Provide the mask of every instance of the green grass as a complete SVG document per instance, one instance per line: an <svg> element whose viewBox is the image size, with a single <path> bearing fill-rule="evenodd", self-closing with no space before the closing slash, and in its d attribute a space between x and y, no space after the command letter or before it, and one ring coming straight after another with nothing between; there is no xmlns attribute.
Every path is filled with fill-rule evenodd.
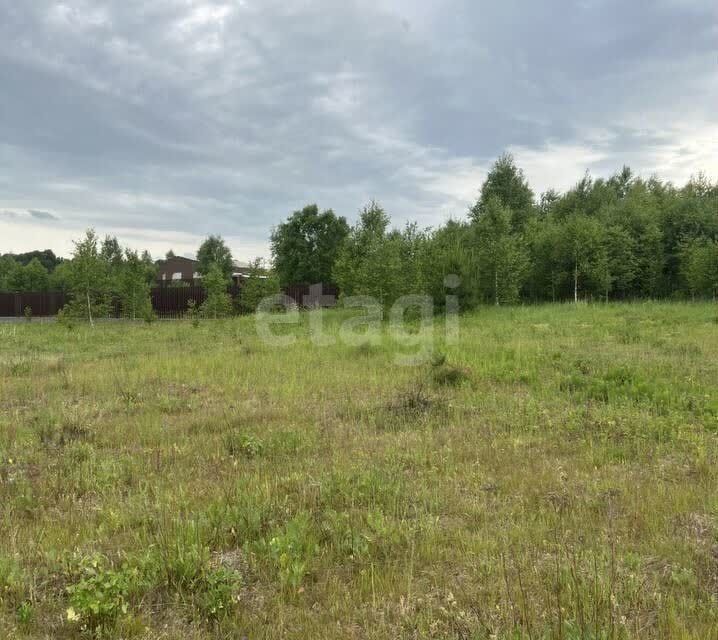
<svg viewBox="0 0 718 640"><path fill-rule="evenodd" d="M717 305L637 304L484 309L462 318L459 342L445 345L438 326L431 359L417 367L400 366L394 357L404 349L385 336L381 344L312 346L305 313L293 346L277 349L260 341L252 318L200 323L102 324L94 328L27 323L0 327L0 637L17 638L250 638L696 638L718 638L718 309ZM333 336L346 315L331 311L326 321Z"/></svg>

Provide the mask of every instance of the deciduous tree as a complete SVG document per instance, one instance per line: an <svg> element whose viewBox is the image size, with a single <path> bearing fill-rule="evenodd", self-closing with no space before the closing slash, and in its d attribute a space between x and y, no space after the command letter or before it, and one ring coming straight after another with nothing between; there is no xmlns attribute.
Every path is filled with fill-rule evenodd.
<svg viewBox="0 0 718 640"><path fill-rule="evenodd" d="M331 209L320 213L317 205L310 205L293 213L286 221L275 228L271 235L271 247L274 267L281 285L288 285L294 283L329 283L332 279L332 273L338 252L349 231L345 218L336 216Z"/></svg>
<svg viewBox="0 0 718 640"><path fill-rule="evenodd" d="M201 245L197 253L197 259L199 263L198 268L199 273L205 278L209 275L213 265L217 267L225 280L229 281L232 275L233 269L233 260L231 251L220 236L210 235Z"/></svg>

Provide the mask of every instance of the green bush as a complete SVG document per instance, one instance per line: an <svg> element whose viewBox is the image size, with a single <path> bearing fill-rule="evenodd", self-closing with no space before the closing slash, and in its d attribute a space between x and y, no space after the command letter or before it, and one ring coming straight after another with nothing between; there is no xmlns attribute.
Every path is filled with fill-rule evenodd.
<svg viewBox="0 0 718 640"><path fill-rule="evenodd" d="M220 568L216 570L207 572L198 586L197 595L194 602L197 609L204 619L211 620L221 619L230 612L236 601L235 594L240 583L240 577L238 573L226 568Z"/></svg>
<svg viewBox="0 0 718 640"><path fill-rule="evenodd" d="M243 456L250 459L260 456L264 450L264 445L262 441L253 435L231 432L225 435L224 440L225 449L230 456L234 457Z"/></svg>
<svg viewBox="0 0 718 640"><path fill-rule="evenodd" d="M100 555L94 555L81 561L78 570L79 581L67 587L70 606L67 610L66 615L68 622L79 624L82 628L94 630L111 629L121 615L127 614L129 605L128 600L130 593L136 590L142 580L142 576L136 567L131 569L124 565L118 571L110 567L107 559Z"/></svg>

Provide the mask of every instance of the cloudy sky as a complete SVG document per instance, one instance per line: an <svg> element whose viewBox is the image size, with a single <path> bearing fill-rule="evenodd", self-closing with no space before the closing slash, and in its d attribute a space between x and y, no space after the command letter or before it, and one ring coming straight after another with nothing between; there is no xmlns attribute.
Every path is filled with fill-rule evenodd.
<svg viewBox="0 0 718 640"><path fill-rule="evenodd" d="M425 227L465 214L493 160L504 150L512 151L537 193L551 186L567 189L586 171L606 176L625 163L644 175L656 174L679 183L700 170L718 178L718 4L713 0L560 0L380 0L31 0L0 0L0 253L46 247L67 255L73 239L89 226L159 256L172 246L178 253L192 252L207 233L224 234L240 260L266 254L270 227L307 202L315 202L353 220L362 204L375 197L399 224L413 218Z"/></svg>

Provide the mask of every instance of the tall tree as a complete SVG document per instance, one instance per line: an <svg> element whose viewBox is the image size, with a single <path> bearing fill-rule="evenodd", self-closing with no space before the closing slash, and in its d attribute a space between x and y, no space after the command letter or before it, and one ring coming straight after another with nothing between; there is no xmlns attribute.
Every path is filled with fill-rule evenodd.
<svg viewBox="0 0 718 640"><path fill-rule="evenodd" d="M496 198L502 206L510 210L511 214L511 223L514 230L519 231L524 229L531 215L534 204L534 195L522 170L517 167L511 154L506 153L499 157L492 167L481 189L479 200L470 211L471 218L476 221L486 209L491 199Z"/></svg>
<svg viewBox="0 0 718 640"><path fill-rule="evenodd" d="M623 199L628 194L635 179L632 171L628 166L624 165L621 171L615 174L607 181L607 185L612 189L613 189L619 199Z"/></svg>
<svg viewBox="0 0 718 640"><path fill-rule="evenodd" d="M133 320L139 317L147 317L152 311L150 292L151 283L155 275L154 265L148 263L135 251L127 249L121 266L118 272L117 288L123 315Z"/></svg>
<svg viewBox="0 0 718 640"><path fill-rule="evenodd" d="M0 291L6 292L13 290L12 285L15 283L16 273L20 268L20 266L10 254L0 257Z"/></svg>
<svg viewBox="0 0 718 640"><path fill-rule="evenodd" d="M122 271L124 259L124 255L123 250L117 238L113 236L106 235L100 246L100 258L106 264L107 282L108 291L112 296L119 297L120 293L119 288L122 277Z"/></svg>
<svg viewBox="0 0 718 640"><path fill-rule="evenodd" d="M371 296L384 306L390 305L401 295L408 292L402 290L401 234L388 233L389 217L380 205L373 201L360 212L359 221L351 229L337 257L333 273L335 281L344 295L352 296L356 295Z"/></svg>
<svg viewBox="0 0 718 640"><path fill-rule="evenodd" d="M114 236L106 235L101 245L100 254L101 258L107 263L110 268L119 268L122 264L124 256L122 248L119 243L118 239Z"/></svg>
<svg viewBox="0 0 718 640"><path fill-rule="evenodd" d="M637 274L636 243L630 231L622 226L615 224L608 227L605 232L605 241L607 265L607 278L606 299L611 292L625 298L631 294Z"/></svg>
<svg viewBox="0 0 718 640"><path fill-rule="evenodd" d="M250 262L250 268L246 278L242 284L241 293L239 300L239 310L245 313L251 313L256 311L261 301L265 298L280 293L281 289L276 274L266 269L262 260L258 258Z"/></svg>
<svg viewBox="0 0 718 640"><path fill-rule="evenodd" d="M705 238L688 240L681 246L682 272L686 288L692 297L710 297L715 300L718 295L718 241Z"/></svg>
<svg viewBox="0 0 718 640"><path fill-rule="evenodd" d="M198 272L204 277L208 276L213 266L216 266L226 281L230 280L233 270L233 262L232 253L225 243L221 236L210 235L201 245L197 253L198 267Z"/></svg>
<svg viewBox="0 0 718 640"><path fill-rule="evenodd" d="M273 230L271 236L271 246L274 268L282 285L297 283L331 283L333 267L340 248L349 231L345 218L336 216L331 209L320 213L317 205L313 204L293 213L288 219Z"/></svg>
<svg viewBox="0 0 718 640"><path fill-rule="evenodd" d="M475 256L472 245L473 231L472 227L465 223L451 220L443 226L433 231L424 244L421 255L421 262L423 290L430 295L438 307L443 307L447 294L458 296L460 309L468 309L474 304L476 296L475 285L477 278L477 270ZM453 285L447 288L447 280L451 276Z"/></svg>
<svg viewBox="0 0 718 640"><path fill-rule="evenodd" d="M604 294L607 280L607 260L605 243L603 237L603 229L600 223L594 219L583 214L577 213L568 218L561 228L560 241L561 256L564 268L564 274L570 279L574 302L578 302L580 293L591 291L591 285L595 286L595 294Z"/></svg>
<svg viewBox="0 0 718 640"><path fill-rule="evenodd" d="M49 277L48 288L52 291L67 293L71 291L72 269L72 261L66 260L59 264L52 272Z"/></svg>
<svg viewBox="0 0 718 640"><path fill-rule="evenodd" d="M36 256L25 266L19 269L15 272L20 278L18 289L27 292L43 292L47 290L49 281L49 276L48 271Z"/></svg>
<svg viewBox="0 0 718 640"><path fill-rule="evenodd" d="M478 256L478 267L481 297L497 305L504 303L518 302L520 289L528 267L527 251L517 235L513 233L511 223L512 219L511 210L503 204L497 196L491 196L482 207L482 212L474 224Z"/></svg>
<svg viewBox="0 0 718 640"><path fill-rule="evenodd" d="M215 319L227 316L231 313L232 307L232 303L231 298L227 291L229 279L223 271L220 265L216 263L212 263L203 278L203 285L207 291L207 298L203 304L201 310L203 314L207 317Z"/></svg>
<svg viewBox="0 0 718 640"><path fill-rule="evenodd" d="M107 277L108 271L107 262L102 258L98 245L98 238L94 229L87 229L84 239L74 242L74 248L70 274L70 285L73 298L73 305L94 327L94 317L105 310L107 301L108 285Z"/></svg>

